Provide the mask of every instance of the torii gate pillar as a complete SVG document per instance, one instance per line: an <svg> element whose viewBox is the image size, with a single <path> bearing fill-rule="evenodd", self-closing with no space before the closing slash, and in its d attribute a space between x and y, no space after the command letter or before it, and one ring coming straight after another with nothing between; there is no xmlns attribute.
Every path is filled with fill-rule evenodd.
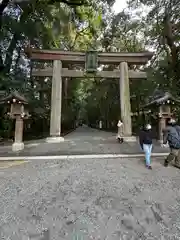
<svg viewBox="0 0 180 240"><path fill-rule="evenodd" d="M123 123L123 127L124 141L131 142L137 141L135 140L137 139L133 136L132 135L132 129L131 112L130 93L129 79L128 72L128 66L127 62L121 62L120 65L120 79L119 83L120 91L120 102L121 114L121 118Z"/></svg>
<svg viewBox="0 0 180 240"><path fill-rule="evenodd" d="M62 96L62 62L59 60L54 60L53 63L53 73L52 82L51 101L51 108L50 127L50 136L51 137L47 138L47 142L52 143L61 142L65 140L63 139L65 138L61 137L61 122Z"/></svg>

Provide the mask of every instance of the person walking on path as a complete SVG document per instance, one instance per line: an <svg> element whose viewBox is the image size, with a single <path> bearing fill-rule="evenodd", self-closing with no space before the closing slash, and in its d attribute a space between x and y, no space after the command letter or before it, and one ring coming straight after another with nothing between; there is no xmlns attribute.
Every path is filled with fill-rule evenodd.
<svg viewBox="0 0 180 240"><path fill-rule="evenodd" d="M177 124L175 119L171 118L168 122L167 127L163 132L163 146L164 146L168 143L170 150L170 152L168 156L167 157L164 162L164 166L166 167L168 166L170 162L175 161L174 164L175 167L180 168L180 126L178 125Z"/></svg>
<svg viewBox="0 0 180 240"><path fill-rule="evenodd" d="M151 164L151 160L152 144L152 130L151 130L152 128L150 124L147 124L144 129L143 128L140 132L139 139L140 145L145 154L145 160L147 169L152 169Z"/></svg>
<svg viewBox="0 0 180 240"><path fill-rule="evenodd" d="M117 125L118 129L117 138L120 143L124 142L123 141L123 124L121 120L119 120Z"/></svg>

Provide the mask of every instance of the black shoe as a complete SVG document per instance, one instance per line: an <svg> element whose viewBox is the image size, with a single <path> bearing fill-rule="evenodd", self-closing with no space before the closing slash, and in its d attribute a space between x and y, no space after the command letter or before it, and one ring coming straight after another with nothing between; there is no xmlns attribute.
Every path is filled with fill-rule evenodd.
<svg viewBox="0 0 180 240"><path fill-rule="evenodd" d="M146 166L147 169L152 170L152 167L150 166Z"/></svg>
<svg viewBox="0 0 180 240"><path fill-rule="evenodd" d="M164 167L168 167L168 162L166 160L164 163Z"/></svg>
<svg viewBox="0 0 180 240"><path fill-rule="evenodd" d="M122 138L118 138L119 143L123 143L123 139Z"/></svg>

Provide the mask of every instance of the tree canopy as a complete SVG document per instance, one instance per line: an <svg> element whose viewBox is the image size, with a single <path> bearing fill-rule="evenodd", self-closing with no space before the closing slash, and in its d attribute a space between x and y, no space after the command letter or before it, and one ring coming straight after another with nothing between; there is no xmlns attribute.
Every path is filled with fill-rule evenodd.
<svg viewBox="0 0 180 240"><path fill-rule="evenodd" d="M30 61L24 52L24 48L28 46L39 48L68 50L79 51L86 51L92 47L100 51L115 52L113 51L133 52L147 50L149 49L154 51L154 56L152 60L144 69L148 75L147 81L142 80L132 81L131 86L132 112L139 111L139 107L155 89L159 88L165 91L170 91L177 97L180 93L179 87L180 83L180 26L179 22L180 14L180 8L179 1L175 0L132 0L128 1L128 7L117 14L113 12L112 7L115 1L113 0L41 0L37 1L33 0L3 0L0 4L0 91L7 93L11 90L15 89L26 94L32 106L33 116L32 118L33 124L42 126L42 132L48 129L50 110L51 86L51 79L33 78L31 75L31 70L33 66L41 66L48 63L39 63ZM64 79L63 84L63 124L64 128L71 128L80 117L93 124L100 119L104 121L107 128L112 127L115 121L120 117L119 94L119 86L118 79L96 79L89 77L82 79ZM109 65L99 67L109 70L117 67ZM135 69L143 69L143 67L134 65L129 67ZM67 68L78 68L81 66L68 65Z"/></svg>

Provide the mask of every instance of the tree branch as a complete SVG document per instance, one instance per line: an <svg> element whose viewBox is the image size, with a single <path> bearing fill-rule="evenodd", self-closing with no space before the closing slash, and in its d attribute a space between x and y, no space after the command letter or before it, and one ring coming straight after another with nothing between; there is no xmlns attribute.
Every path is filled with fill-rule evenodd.
<svg viewBox="0 0 180 240"><path fill-rule="evenodd" d="M170 20L169 13L168 15L167 11L164 17L164 37L166 40L166 42L169 47L171 51L172 62L172 66L174 73L178 80L178 69L179 69L178 67L179 63L178 59L179 60L178 56L179 52L178 53L179 49L180 48L177 48L174 41L172 28L172 24Z"/></svg>
<svg viewBox="0 0 180 240"><path fill-rule="evenodd" d="M8 5L10 1L8 0L3 0L1 4L0 5L0 30L2 26L2 16L5 9Z"/></svg>
<svg viewBox="0 0 180 240"><path fill-rule="evenodd" d="M4 10L7 6L9 4L9 0L3 0L1 4L0 5L0 14L1 16Z"/></svg>
<svg viewBox="0 0 180 240"><path fill-rule="evenodd" d="M48 3L49 4L53 4L57 2L65 3L66 4L70 6L77 6L88 5L88 4L87 0L48 0L47 4Z"/></svg>

